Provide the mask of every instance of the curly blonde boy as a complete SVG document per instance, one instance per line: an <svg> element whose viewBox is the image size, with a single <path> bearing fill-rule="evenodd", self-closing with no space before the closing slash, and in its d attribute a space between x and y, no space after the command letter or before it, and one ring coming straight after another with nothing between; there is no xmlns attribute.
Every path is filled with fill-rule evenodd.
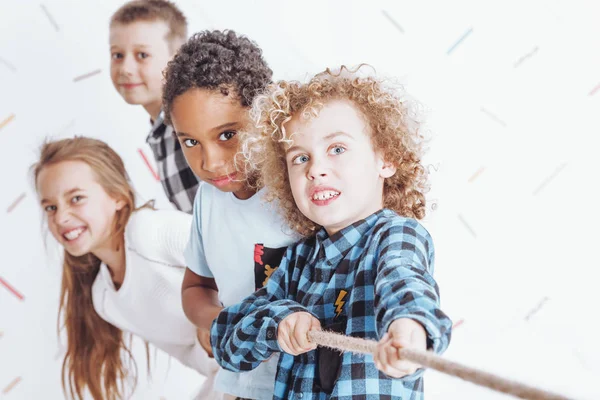
<svg viewBox="0 0 600 400"><path fill-rule="evenodd" d="M289 225L305 237L287 249L281 262L264 287L237 304L223 309L211 327L211 343L216 361L225 369L236 371L252 370L276 353L280 355L273 398L279 400L301 397L343 399L407 398L423 400L423 368L399 357L398 349L409 348L442 353L450 343L452 322L440 307L438 284L433 277L435 254L432 236L418 221L425 213L426 171L421 163L423 139L408 103L381 80L371 77L362 77L342 66L338 74L328 70L312 78L308 83L282 82L273 85L253 103L253 117L258 129L245 134L242 150L249 172L258 171L259 184L266 187L269 200L276 200ZM309 332L323 329L354 337L378 341L373 355L342 354L309 341Z"/></svg>
<svg viewBox="0 0 600 400"><path fill-rule="evenodd" d="M293 229L306 237L314 233L321 227L303 215L295 204L287 174L286 151L293 143L292 133L286 131L286 123L299 113L305 118L316 117L323 105L332 100L341 99L350 100L364 116L370 126L374 150L382 153L385 160L394 164L398 171L384 182L384 207L392 210L403 216L422 220L426 212L425 193L427 189L427 172L421 163L424 139L419 130L419 123L414 119L410 108L402 98L402 91L386 86L383 80L372 77L362 77L342 66L337 74L328 69L316 75L306 83L282 81L270 85L264 94L255 99L251 113L257 129L243 135L242 155L251 169L257 169L260 177L258 184L267 188L267 201L276 199L285 218Z"/></svg>

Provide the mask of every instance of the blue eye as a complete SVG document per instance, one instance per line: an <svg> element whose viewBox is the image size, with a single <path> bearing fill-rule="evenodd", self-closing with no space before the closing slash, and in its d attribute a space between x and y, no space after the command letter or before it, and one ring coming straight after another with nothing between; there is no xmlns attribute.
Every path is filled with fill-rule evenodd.
<svg viewBox="0 0 600 400"><path fill-rule="evenodd" d="M338 155L343 153L347 150L343 147L341 146L336 146L332 148L331 147L330 154L333 155Z"/></svg>
<svg viewBox="0 0 600 400"><path fill-rule="evenodd" d="M192 139L185 139L183 142L184 145L188 148L190 148L195 146L199 143L196 140Z"/></svg>
<svg viewBox="0 0 600 400"><path fill-rule="evenodd" d="M222 141L227 141L233 138L233 137L238 133L234 131L228 131L221 133L219 136L219 140Z"/></svg>
<svg viewBox="0 0 600 400"><path fill-rule="evenodd" d="M310 158L306 155L299 155L292 160L292 164L297 165L307 162L309 159Z"/></svg>

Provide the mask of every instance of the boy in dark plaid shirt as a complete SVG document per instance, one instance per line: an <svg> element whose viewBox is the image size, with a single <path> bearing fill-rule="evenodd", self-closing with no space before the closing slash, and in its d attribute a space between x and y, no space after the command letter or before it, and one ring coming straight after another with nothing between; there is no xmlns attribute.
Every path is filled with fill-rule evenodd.
<svg viewBox="0 0 600 400"><path fill-rule="evenodd" d="M173 129L164 123L162 108L162 71L187 37L187 22L185 17L176 5L166 0L134 0L126 3L113 14L110 25L111 79L116 89L128 104L142 105L150 116L152 128L146 140L151 148L157 165L158 173L166 195L172 204L181 211L191 213L199 182L187 163L180 144L173 134Z"/></svg>
<svg viewBox="0 0 600 400"><path fill-rule="evenodd" d="M173 127L164 123L164 113L161 111L156 121L153 121L153 126L151 131L146 140L153 152L157 164L159 176L165 192L170 201L174 204L176 208L187 213L192 213L194 200L196 194L198 190L199 180L187 163L183 150L179 141L173 133Z"/></svg>
<svg viewBox="0 0 600 400"><path fill-rule="evenodd" d="M398 348L406 347L443 352L450 342L451 320L440 310L438 286L433 278L434 248L429 232L416 220L424 217L426 172L420 162L421 142L416 123L409 120L407 107L398 95L373 78L360 78L342 69L342 74L334 75L329 70L316 76L307 84L280 82L255 102L254 115L259 131L247 134L244 150L246 159L260 170L262 183L267 187L271 199L276 199L288 221L305 239L289 247L279 267L271 276L266 286L237 305L225 308L213 324L211 338L215 358L224 369L240 371L253 369L276 352L281 353L274 391L275 399L423 399L423 378L418 366L399 358ZM378 340L376 356L334 352L309 342L307 334L312 329L326 329L357 337Z"/></svg>

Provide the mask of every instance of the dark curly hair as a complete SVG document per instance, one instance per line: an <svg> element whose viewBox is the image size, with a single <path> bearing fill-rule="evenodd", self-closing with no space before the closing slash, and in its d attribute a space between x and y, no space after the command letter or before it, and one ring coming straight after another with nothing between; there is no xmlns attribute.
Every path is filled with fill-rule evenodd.
<svg viewBox="0 0 600 400"><path fill-rule="evenodd" d="M263 90L272 81L272 71L268 66L262 55L262 50L253 42L245 36L238 35L232 30L219 31L215 30L196 33L181 47L175 56L168 64L164 74L165 81L163 89L163 106L166 123L171 123L170 116L173 103L176 97L194 88L218 90L224 95L231 94L237 98L243 107L250 107L255 96Z"/></svg>

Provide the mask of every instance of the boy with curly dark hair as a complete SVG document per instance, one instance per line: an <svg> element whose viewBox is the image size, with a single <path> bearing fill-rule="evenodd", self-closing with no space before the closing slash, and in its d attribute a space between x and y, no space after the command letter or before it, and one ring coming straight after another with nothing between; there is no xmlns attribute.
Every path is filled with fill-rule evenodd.
<svg viewBox="0 0 600 400"><path fill-rule="evenodd" d="M110 68L112 81L116 90L128 104L143 106L149 116L152 128L146 140L152 150L157 166L158 173L165 193L170 202L178 209L188 213L192 212L193 201L199 181L187 164L179 142L174 136L171 128L164 123L162 108L162 71L187 37L187 22L184 15L175 4L166 0L134 0L126 3L113 14L110 21L110 49L111 61Z"/></svg>
<svg viewBox="0 0 600 400"><path fill-rule="evenodd" d="M254 97L271 82L272 72L263 58L260 48L247 38L232 31L205 31L195 35L184 44L166 69L163 102L166 120L170 122L181 145L188 163L197 176L206 183L201 185L195 198L192 227L185 255L187 266L182 289L183 307L188 318L200 329L208 332L213 321L223 307L237 303L265 284L271 274L278 266L286 247L298 238L287 229L276 210L262 202L262 191L255 188L236 163L239 132L245 130L249 120L249 109ZM235 372L220 370L216 378L215 389L238 397L252 399L272 399L277 360L275 356L251 372ZM210 339L206 334L204 346L210 350Z"/></svg>
<svg viewBox="0 0 600 400"><path fill-rule="evenodd" d="M361 77L342 68L338 75L327 71L314 77L307 83L280 81L255 100L252 113L258 129L246 132L241 140L245 159L260 172L259 183L263 184L270 199L276 200L288 224L305 238L290 247L265 287L235 305L224 309L212 327L211 338L215 358L223 368L233 371L251 370L274 354L280 355L273 399L423 399L422 371L415 364L399 358L399 349L404 347L443 352L449 344L452 322L441 310L437 283L433 277L434 249L431 235L417 220L425 216L426 171L421 163L422 139L418 125L411 116L410 101L375 77ZM309 341L308 331L329 329L349 336L379 341L374 356L339 352L320 347Z"/></svg>

